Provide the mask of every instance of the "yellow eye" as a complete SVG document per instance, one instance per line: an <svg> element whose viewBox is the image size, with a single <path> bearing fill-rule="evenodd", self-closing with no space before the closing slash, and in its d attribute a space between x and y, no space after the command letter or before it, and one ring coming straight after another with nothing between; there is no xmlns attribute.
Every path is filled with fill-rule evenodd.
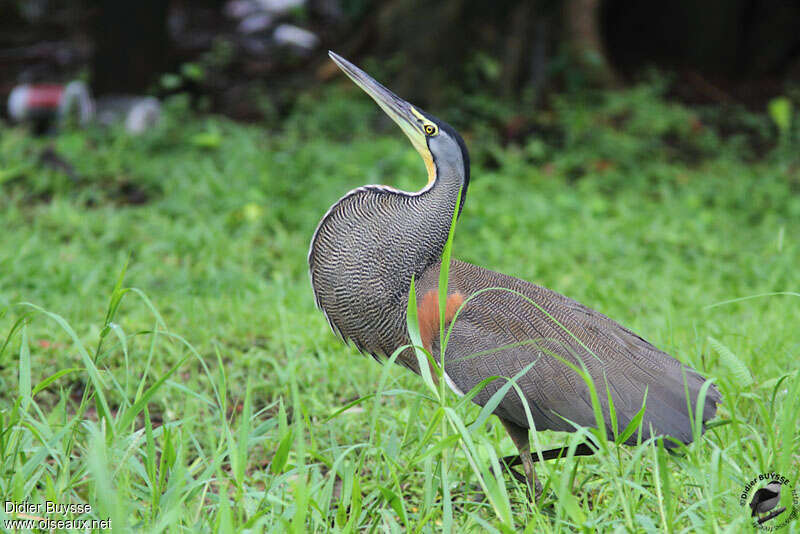
<svg viewBox="0 0 800 534"><path fill-rule="evenodd" d="M437 134L438 133L438 129L436 125L429 123L424 125L424 130L425 134L429 136L433 136Z"/></svg>

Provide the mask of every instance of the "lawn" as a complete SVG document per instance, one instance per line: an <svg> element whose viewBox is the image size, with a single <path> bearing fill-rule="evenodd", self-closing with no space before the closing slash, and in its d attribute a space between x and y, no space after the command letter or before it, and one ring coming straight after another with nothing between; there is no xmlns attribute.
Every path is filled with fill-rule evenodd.
<svg viewBox="0 0 800 534"><path fill-rule="evenodd" d="M749 135L720 134L709 112L668 103L649 85L622 92L557 98L535 117L531 135L509 144L484 123L466 121L465 137L474 157L473 176L454 242L453 256L544 285L605 313L715 380L724 396L719 425L678 455L653 446L609 447L594 457L561 459L538 467L546 491L534 508L527 504L524 488L507 475L485 470L495 457L515 452L497 419L477 420L480 408L437 393L400 366L382 366L337 341L313 301L305 261L311 235L326 209L348 190L370 182L415 190L425 185L424 166L401 134L383 121L369 99L353 90L329 89L302 99L289 118L274 124L244 125L196 115L176 101L157 130L132 138L117 130L66 131L55 137L32 139L25 130L0 124L0 485L5 500L91 505L91 511L50 518L110 518L116 531L435 531L446 528L456 531L746 531L750 512L738 502L744 485L758 473L776 471L799 483L800 320L800 170L788 149L756 150ZM574 442L572 435L546 432L536 435L542 448ZM742 118L756 133L770 130L766 118Z"/></svg>

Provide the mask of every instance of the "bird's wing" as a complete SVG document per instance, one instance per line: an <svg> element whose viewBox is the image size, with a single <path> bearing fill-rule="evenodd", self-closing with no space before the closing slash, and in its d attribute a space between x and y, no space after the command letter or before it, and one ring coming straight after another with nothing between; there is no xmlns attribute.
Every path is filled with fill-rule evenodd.
<svg viewBox="0 0 800 534"><path fill-rule="evenodd" d="M646 392L646 408L642 426L644 439L649 438L651 425L656 434L666 434L687 443L693 440L686 391L693 412L704 378L613 320L564 296L539 286L459 261L452 261L447 295L458 295L465 303L455 320L445 353L445 370L449 379L464 393L485 379L494 376L511 378L531 363L531 368L517 382L529 406L536 429L572 431L577 425L596 426L589 389L583 378L561 360L587 370L596 388L610 436L611 426L607 397L610 391L621 432L640 409ZM512 388L495 411L497 415L524 428L529 427L522 402ZM439 265L427 270L419 279L418 294L422 296L438 288ZM708 391L703 412L703 421L713 418L720 396L713 384ZM473 399L482 406L506 381L501 379L492 382ZM439 338L432 335L431 347L438 358ZM636 443L636 433L627 442Z"/></svg>

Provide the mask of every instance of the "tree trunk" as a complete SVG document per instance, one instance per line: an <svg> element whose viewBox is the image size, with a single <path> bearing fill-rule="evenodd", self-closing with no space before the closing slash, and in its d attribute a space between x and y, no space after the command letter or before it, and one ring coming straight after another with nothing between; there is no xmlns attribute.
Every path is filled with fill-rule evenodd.
<svg viewBox="0 0 800 534"><path fill-rule="evenodd" d="M140 0L133 2L122 2L118 0L100 0L94 28L95 50L92 68L92 88L94 93L100 95L110 93L140 93L146 90L166 65L168 39L167 32L167 14L168 2L164 0Z"/></svg>
<svg viewBox="0 0 800 534"><path fill-rule="evenodd" d="M590 83L606 87L617 85L618 77L608 60L600 29L600 0L566 0L564 4L564 23L566 42L569 52L578 66L582 69Z"/></svg>

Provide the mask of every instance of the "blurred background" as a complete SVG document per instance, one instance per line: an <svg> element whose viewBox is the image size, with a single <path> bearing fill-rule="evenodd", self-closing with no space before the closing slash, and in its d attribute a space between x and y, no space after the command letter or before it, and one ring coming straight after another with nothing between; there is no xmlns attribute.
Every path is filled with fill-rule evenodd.
<svg viewBox="0 0 800 534"><path fill-rule="evenodd" d="M77 0L1 0L0 9L0 95L7 95L18 84L85 81L96 98L111 94L153 95L162 98L178 93L190 94L194 108L243 120L275 119L289 113L299 93L331 79L337 73L324 54L329 48L358 62L370 57L381 75L397 92L424 106L456 105L472 118L492 115L506 136L525 135L527 117L499 117L497 108L470 96L520 100L539 108L547 106L546 94L568 90L621 87L659 74L670 79L666 95L690 104L728 106L763 112L771 99L785 95L797 99L796 86L800 78L800 4L780 0L678 1L666 3L645 3L632 0L556 0L476 2L448 0L432 3L415 0L227 0L121 2Z"/></svg>

